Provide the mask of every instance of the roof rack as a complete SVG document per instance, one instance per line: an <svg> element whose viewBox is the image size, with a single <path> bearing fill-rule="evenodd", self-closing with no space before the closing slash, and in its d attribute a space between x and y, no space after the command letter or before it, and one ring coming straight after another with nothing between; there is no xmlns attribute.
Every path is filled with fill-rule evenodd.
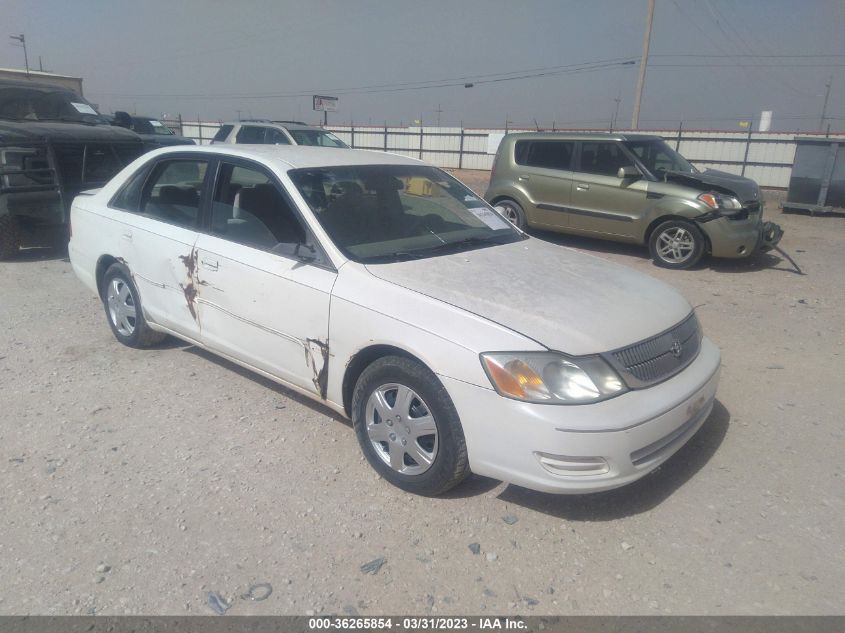
<svg viewBox="0 0 845 633"><path fill-rule="evenodd" d="M305 122L292 120L272 120L271 122L273 123L288 124L303 125L307 125Z"/></svg>

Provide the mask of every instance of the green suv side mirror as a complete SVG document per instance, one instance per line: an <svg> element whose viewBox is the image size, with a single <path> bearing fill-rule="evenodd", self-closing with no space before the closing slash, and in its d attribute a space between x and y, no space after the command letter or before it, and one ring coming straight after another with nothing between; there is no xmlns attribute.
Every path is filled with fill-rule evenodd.
<svg viewBox="0 0 845 633"><path fill-rule="evenodd" d="M641 177L641 173L637 167L633 166L625 166L619 168L617 173L617 177L621 179L637 179Z"/></svg>

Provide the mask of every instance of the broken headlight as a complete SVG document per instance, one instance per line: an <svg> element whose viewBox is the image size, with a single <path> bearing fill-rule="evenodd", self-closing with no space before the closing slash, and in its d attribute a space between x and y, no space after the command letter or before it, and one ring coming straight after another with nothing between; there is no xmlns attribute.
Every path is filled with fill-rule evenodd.
<svg viewBox="0 0 845 633"><path fill-rule="evenodd" d="M482 364L493 386L500 395L526 402L556 404L581 404L603 400L624 393L628 389L620 378L610 366L598 356L581 357L575 358L552 352L499 352L481 354Z"/></svg>

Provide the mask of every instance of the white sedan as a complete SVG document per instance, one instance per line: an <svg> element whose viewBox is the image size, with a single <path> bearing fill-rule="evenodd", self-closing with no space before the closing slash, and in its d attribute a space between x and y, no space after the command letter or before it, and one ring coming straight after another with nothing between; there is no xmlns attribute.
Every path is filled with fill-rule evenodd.
<svg viewBox="0 0 845 633"><path fill-rule="evenodd" d="M109 325L119 342L134 347L153 345L169 334L211 351L312 398L351 418L361 449L373 468L394 485L418 494L438 494L457 484L470 472L549 492L580 493L610 489L638 479L666 460L696 432L711 412L719 376L720 352L702 332L691 305L671 287L632 270L524 235L464 185L443 171L413 159L382 153L316 147L217 146L161 149L134 161L102 189L74 199L70 256L76 275L102 300Z"/></svg>

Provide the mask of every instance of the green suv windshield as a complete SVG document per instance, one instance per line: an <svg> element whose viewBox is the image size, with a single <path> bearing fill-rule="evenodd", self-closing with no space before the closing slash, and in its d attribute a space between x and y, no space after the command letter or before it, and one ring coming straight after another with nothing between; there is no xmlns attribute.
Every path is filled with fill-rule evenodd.
<svg viewBox="0 0 845 633"><path fill-rule="evenodd" d="M638 140L624 141L624 145L637 156L649 172L660 179L665 172L673 172L696 173L697 171L687 160L662 140Z"/></svg>
<svg viewBox="0 0 845 633"><path fill-rule="evenodd" d="M297 169L289 172L291 178L336 246L351 260L367 263L397 261L434 256L518 241L524 238L512 225L470 190L441 170L432 167L412 165L365 165L361 166Z"/></svg>

